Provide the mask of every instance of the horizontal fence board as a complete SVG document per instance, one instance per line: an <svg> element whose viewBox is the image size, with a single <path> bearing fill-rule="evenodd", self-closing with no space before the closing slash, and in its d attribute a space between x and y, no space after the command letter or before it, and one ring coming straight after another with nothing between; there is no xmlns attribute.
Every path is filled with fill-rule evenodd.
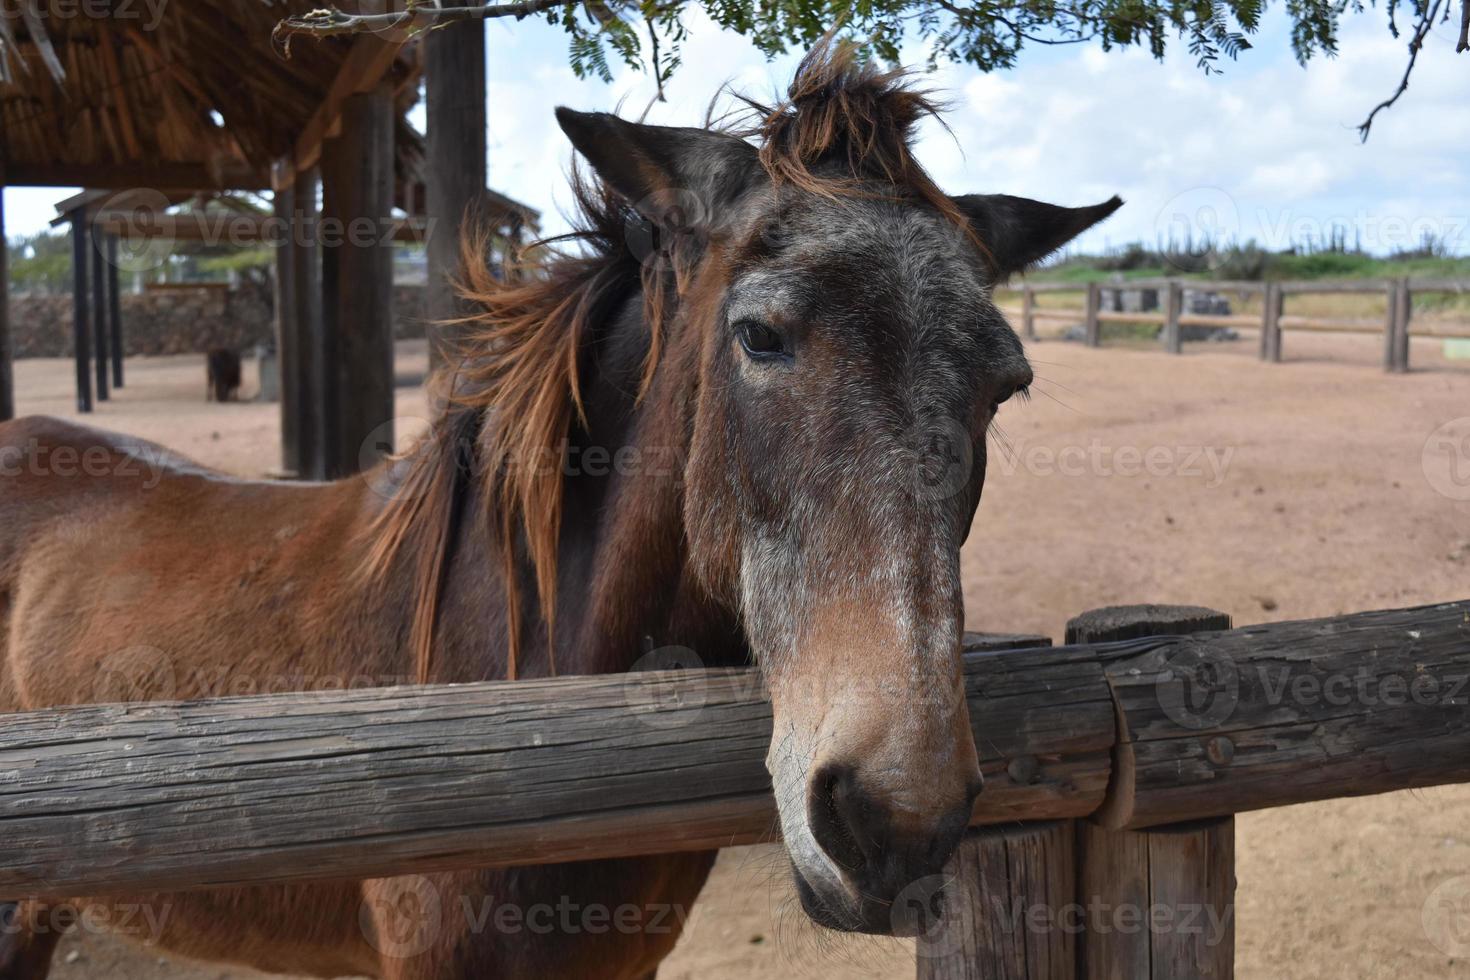
<svg viewBox="0 0 1470 980"><path fill-rule="evenodd" d="M1102 655L1126 725L1114 787L1127 786L1127 799L1109 798L1109 826L1137 828L1322 799L1470 781L1470 601L1404 610L1380 611L1198 634L1177 641L1141 640L1118 645Z"/></svg>
<svg viewBox="0 0 1470 980"><path fill-rule="evenodd" d="M1166 319L1165 314L1161 311L1120 312L1116 311L1099 311L1097 315L1100 322L1133 323L1150 323L1162 325Z"/></svg>
<svg viewBox="0 0 1470 980"><path fill-rule="evenodd" d="M1185 313L1180 315L1179 321L1182 325L1189 326L1224 327L1258 329L1262 323L1259 315L1231 314L1195 314Z"/></svg>
<svg viewBox="0 0 1470 980"><path fill-rule="evenodd" d="M1347 294L1370 293L1383 294L1389 286L1389 280L1384 279L1334 280L1283 281L1279 283L1282 292L1289 295L1318 294Z"/></svg>
<svg viewBox="0 0 1470 980"><path fill-rule="evenodd" d="M0 896L60 896L330 878L357 878L458 867L525 864L707 849L769 839L776 817L764 764L772 722L754 671L718 670L263 696L184 703L93 706L0 716ZM977 824L1109 814L1117 826L1138 827L1325 798L1470 780L1470 689L1470 602L1464 602L1174 637L999 651L976 639L965 659L965 686L986 786L975 807ZM1300 698L1291 677L1308 677L1307 687L1359 670L1434 686L1439 698L1400 706L1350 697L1346 704Z"/></svg>

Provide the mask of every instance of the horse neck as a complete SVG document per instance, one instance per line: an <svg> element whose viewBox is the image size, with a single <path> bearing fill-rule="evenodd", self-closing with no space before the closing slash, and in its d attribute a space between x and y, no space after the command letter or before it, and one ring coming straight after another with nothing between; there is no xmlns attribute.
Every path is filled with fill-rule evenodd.
<svg viewBox="0 0 1470 980"><path fill-rule="evenodd" d="M693 383L694 365L677 363L681 353L672 350L645 399L636 396L649 337L640 296L634 293L593 336L582 369L582 387L587 423L569 434L559 549L555 651L556 670L563 675L627 671L648 649L677 645L693 649L700 662L710 666L745 662L742 635L733 614L707 596L690 571L685 541L681 483L691 432L679 386ZM438 680L505 677L506 591L481 520L464 520L445 581L443 668L435 671ZM531 568L523 557L517 564L522 629L518 676L538 676L549 672L546 634ZM469 499L464 513L482 514L481 500ZM452 622L476 624L472 630L455 629Z"/></svg>

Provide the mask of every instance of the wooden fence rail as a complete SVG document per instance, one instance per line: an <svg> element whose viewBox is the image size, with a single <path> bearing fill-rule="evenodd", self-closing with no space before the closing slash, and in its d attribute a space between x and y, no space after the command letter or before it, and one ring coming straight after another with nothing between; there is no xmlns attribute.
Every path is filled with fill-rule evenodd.
<svg viewBox="0 0 1470 980"><path fill-rule="evenodd" d="M722 670L231 698L199 702L89 706L0 717L0 895L100 894L309 879L370 877L438 868L553 862L719 847L768 839L775 817L764 759L770 736L770 711L752 671ZM1117 642L970 652L964 678L987 784L974 812L977 824L1089 817L1110 828L1138 828L1326 798L1470 780L1470 602Z"/></svg>
<svg viewBox="0 0 1470 980"><path fill-rule="evenodd" d="M1084 342L1093 347L1101 344L1101 324L1112 322L1159 324L1165 350L1182 353L1180 326L1210 326L1260 328L1262 360L1280 362L1283 330L1384 334L1384 366L1389 372L1407 372L1414 294L1470 292L1470 280L1401 278L1337 281L1261 282L1164 279L1141 279L1112 283L1022 283L1016 288L1023 300L1020 309L1004 309L1007 315L1020 320L1023 336L1035 340L1037 320L1082 321ZM1381 325L1370 318L1285 316L1285 297L1312 294L1360 294L1384 293L1387 311ZM1183 311L1182 292L1186 288L1264 296L1261 316L1191 314ZM1159 289L1165 293L1162 310L1130 312L1103 309L1102 294L1137 289ZM1082 308L1037 307L1034 299L1037 293L1082 293ZM1415 328L1413 332L1422 337L1470 339L1470 329Z"/></svg>

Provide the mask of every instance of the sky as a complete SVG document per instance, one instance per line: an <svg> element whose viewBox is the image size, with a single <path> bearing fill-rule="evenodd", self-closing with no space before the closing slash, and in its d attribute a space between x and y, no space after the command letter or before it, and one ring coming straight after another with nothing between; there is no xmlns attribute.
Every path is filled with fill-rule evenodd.
<svg viewBox="0 0 1470 980"><path fill-rule="evenodd" d="M1396 86L1406 60L1404 41L1391 38L1382 9L1345 17L1338 56L1298 66L1289 47L1289 23L1278 3L1267 14L1250 50L1207 77L1177 41L1162 64L1140 49L1104 52L1094 45L1027 48L1014 69L985 74L963 65L944 65L928 83L948 97L951 135L932 122L921 129L917 153L943 188L953 193L1014 193L1070 206L1098 202L1117 192L1127 206L1076 243L1081 252L1205 232L1279 248L1326 235L1336 224L1377 254L1414 245L1427 230L1464 255L1470 251L1470 55L1454 56L1453 24L1437 28L1421 54L1411 88L1397 106L1379 116L1367 145L1360 144L1355 125ZM555 105L641 114L653 98L653 82L631 68L619 67L612 83L578 79L567 65L565 34L539 21L488 23L489 184L543 212L543 232L565 230L566 179L572 151L552 118ZM652 104L647 122L699 125L711 96L723 83L765 99L785 86L799 53L767 60L746 40L715 28L698 7L692 7L682 66L666 88L668 102ZM12 236L44 228L65 190L6 190L6 232ZM903 52L908 63L923 64L925 51L916 40Z"/></svg>

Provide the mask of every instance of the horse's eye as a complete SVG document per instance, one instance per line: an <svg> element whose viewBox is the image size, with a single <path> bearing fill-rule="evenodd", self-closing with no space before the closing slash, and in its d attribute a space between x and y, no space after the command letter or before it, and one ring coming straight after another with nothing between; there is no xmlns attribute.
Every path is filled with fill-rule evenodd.
<svg viewBox="0 0 1470 980"><path fill-rule="evenodd" d="M736 324L736 330L741 346L750 357L760 359L778 357L787 354L784 341L780 333L768 325L754 320L742 320Z"/></svg>

